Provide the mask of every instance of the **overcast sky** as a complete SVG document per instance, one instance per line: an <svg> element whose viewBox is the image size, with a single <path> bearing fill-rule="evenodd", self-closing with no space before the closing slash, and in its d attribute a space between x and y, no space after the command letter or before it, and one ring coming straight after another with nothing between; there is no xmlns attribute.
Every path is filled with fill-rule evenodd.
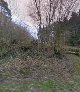
<svg viewBox="0 0 80 92"><path fill-rule="evenodd" d="M8 5L11 11L13 19L15 20L19 19L26 22L28 24L33 27L35 26L36 22L32 22L34 21L30 18L29 13L29 9L30 11L31 13L31 11L28 6L29 6L32 1L33 0L4 0L8 2ZM80 0L75 0L77 1L75 7L74 5L73 11L78 11L80 8ZM37 32L34 27L34 30L31 30L31 34L33 34L35 36L36 35L37 37ZM69 3L71 0L68 0ZM64 0L64 1L65 1L66 0ZM76 7L77 7L77 8L76 9ZM44 21L44 18L43 19ZM32 32L33 32L34 33L32 33Z"/></svg>
<svg viewBox="0 0 80 92"><path fill-rule="evenodd" d="M34 24L32 20L29 16L28 14L29 14L28 8L29 4L29 2L30 4L32 0L4 0L7 1L10 9L11 9L14 20L17 16L17 18L30 23L33 25ZM80 0L75 0L79 2L76 3L76 7L78 5L77 9L76 10L77 12L79 7L80 9L80 3L79 5L80 1ZM73 10L74 12L75 8L75 6ZM71 0L69 0L69 1L70 1ZM15 18L15 16L16 16L16 17Z"/></svg>
<svg viewBox="0 0 80 92"><path fill-rule="evenodd" d="M29 17L27 9L28 9L28 6L31 1L32 0L4 0L8 2L9 8L10 8L14 19L17 18L28 22L29 23L33 24L33 22L31 18Z"/></svg>
<svg viewBox="0 0 80 92"><path fill-rule="evenodd" d="M37 38L37 30L35 26L35 22L34 24L33 21L30 17L27 10L28 10L28 6L31 1L32 0L4 0L8 2L8 5L11 11L13 20L15 21L19 21L19 20L23 22L23 21L31 27L29 28L28 28L31 35L35 38Z"/></svg>

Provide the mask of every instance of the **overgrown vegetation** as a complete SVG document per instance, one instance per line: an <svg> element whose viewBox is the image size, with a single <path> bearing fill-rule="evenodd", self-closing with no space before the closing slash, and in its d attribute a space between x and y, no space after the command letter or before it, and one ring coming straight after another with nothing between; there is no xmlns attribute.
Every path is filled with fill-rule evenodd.
<svg viewBox="0 0 80 92"><path fill-rule="evenodd" d="M45 26L39 28L38 37L39 39L36 40L30 36L28 32L25 31L25 28L19 25L17 25L11 21L11 12L8 8L8 7L7 3L2 0L0 1L2 6L2 10L0 13L0 92L44 92L62 92L66 91L75 92L80 92L80 47L79 49L80 41L80 17L80 13L77 15L76 13L72 13L72 17L68 21L65 17L63 21L60 20L54 23L50 23L49 25Z"/></svg>
<svg viewBox="0 0 80 92"><path fill-rule="evenodd" d="M74 46L71 48L76 47L78 47L79 49L80 41L80 13L78 14L77 14L74 12L73 11L71 18L68 20L67 18L63 18L65 19L61 21L60 20L54 23L49 26L41 28L43 29L39 31L39 37L41 41L41 43L45 43L46 44L47 43L48 44L52 43L54 53L57 54L62 53L63 52L63 48L66 46ZM49 28L50 30L51 31L48 30Z"/></svg>
<svg viewBox="0 0 80 92"><path fill-rule="evenodd" d="M4 59L6 57L11 57L9 56L15 57L19 55L19 52L20 54L23 50L24 51L28 50L31 46L32 37L30 35L27 30L25 32L25 28L21 26L17 25L13 22L11 20L11 12L8 7L7 3L2 0L3 1L0 1L2 9L1 11L0 9L0 59Z"/></svg>
<svg viewBox="0 0 80 92"><path fill-rule="evenodd" d="M15 30L9 31L5 30L1 30L0 33L1 37L0 35L0 58L3 58L9 55L10 55L14 56L15 54L15 56L19 54L20 52L25 51L30 48L31 44L30 46L31 42L31 38L30 40L29 37L24 31L17 29Z"/></svg>

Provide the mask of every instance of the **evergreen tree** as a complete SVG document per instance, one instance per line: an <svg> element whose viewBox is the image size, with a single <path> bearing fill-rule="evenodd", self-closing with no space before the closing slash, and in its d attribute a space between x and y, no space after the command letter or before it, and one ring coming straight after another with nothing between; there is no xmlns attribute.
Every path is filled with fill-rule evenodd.
<svg viewBox="0 0 80 92"><path fill-rule="evenodd" d="M7 1L6 3L4 0L0 0L0 26L3 26L8 24L11 20L11 11L8 7Z"/></svg>

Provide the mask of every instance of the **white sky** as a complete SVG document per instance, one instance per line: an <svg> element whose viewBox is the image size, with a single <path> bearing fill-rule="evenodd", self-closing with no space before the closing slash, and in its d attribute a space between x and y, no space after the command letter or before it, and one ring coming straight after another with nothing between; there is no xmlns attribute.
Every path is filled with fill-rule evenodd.
<svg viewBox="0 0 80 92"><path fill-rule="evenodd" d="M32 0L4 0L7 1L10 9L11 9L12 15L14 19L17 18L22 19L20 20L26 21L32 24L33 24L33 22L31 18L29 17L27 9L28 7L28 3Z"/></svg>
<svg viewBox="0 0 80 92"><path fill-rule="evenodd" d="M8 2L8 5L11 11L13 20L16 21L18 20L19 22L19 20L22 21L23 21L27 24L31 26L30 30L29 31L31 35L35 38L37 38L37 29L33 26L35 26L35 22L34 24L33 21L28 14L27 7L28 9L28 3L32 1L30 0L4 0Z"/></svg>
<svg viewBox="0 0 80 92"><path fill-rule="evenodd" d="M31 18L30 18L28 14L29 14L28 7L29 4L30 6L29 2L30 4L32 0L4 0L8 2L9 8L10 8L14 19L19 18L17 19L21 19L21 20L29 23L33 25L35 25L35 24ZM78 1L78 5L79 4L76 10L77 12L79 7L80 9L80 0L75 0ZM74 9L75 11L75 6ZM46 0L44 0L44 1L45 1ZM76 4L77 6L77 3ZM15 16L16 16L16 17L15 18Z"/></svg>

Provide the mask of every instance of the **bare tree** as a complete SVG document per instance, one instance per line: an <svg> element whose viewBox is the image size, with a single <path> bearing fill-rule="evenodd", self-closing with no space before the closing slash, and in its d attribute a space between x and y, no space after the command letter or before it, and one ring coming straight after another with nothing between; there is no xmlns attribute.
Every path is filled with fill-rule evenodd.
<svg viewBox="0 0 80 92"><path fill-rule="evenodd" d="M39 23L42 23L42 25L48 25L52 23L53 23L53 22L58 20L58 22L60 18L61 20L65 17L70 17L70 15L72 12L72 11L76 10L76 7L78 7L79 3L76 2L79 0L32 0L32 4L28 7L30 8L29 14L33 19L37 19L34 21L42 21Z"/></svg>
<svg viewBox="0 0 80 92"><path fill-rule="evenodd" d="M35 21L38 21L39 29L39 33L40 31L39 37L42 33L46 33L47 34L47 38L48 38L47 42L50 42L51 38L51 35L53 37L53 34L52 34L54 30L53 30L52 26L55 26L51 24L54 24L55 21L62 21L66 16L67 20L70 16L76 5L77 0L33 0L32 6L33 7L29 9L32 9L32 12L29 13L32 18L37 20ZM60 35L61 35L62 30L61 30L60 26L61 27L60 25L58 31L61 31L57 33L59 34L54 36L55 38L57 39L55 36L58 36L59 36L59 37L57 38L59 39ZM46 29L45 31L47 32L41 32L44 30L41 30L42 25L44 25ZM58 41L59 45L61 43Z"/></svg>

